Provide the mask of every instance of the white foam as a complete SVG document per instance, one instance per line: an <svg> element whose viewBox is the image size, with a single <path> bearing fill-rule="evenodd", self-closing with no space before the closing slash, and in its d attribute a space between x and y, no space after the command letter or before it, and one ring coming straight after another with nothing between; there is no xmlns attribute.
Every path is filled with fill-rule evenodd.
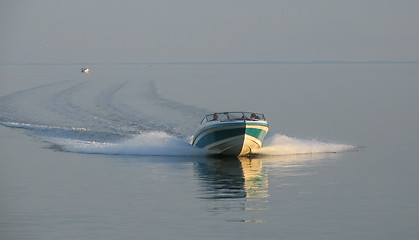
<svg viewBox="0 0 419 240"><path fill-rule="evenodd" d="M61 146L68 151L86 153L106 154L129 155L167 156L203 156L209 153L206 150L194 147L181 139L162 132L149 132L137 136L131 139L117 143L112 143L88 141L83 141L71 139L53 139L52 141Z"/></svg>
<svg viewBox="0 0 419 240"><path fill-rule="evenodd" d="M0 122L0 124L1 124L7 127L16 128L20 128L30 130L37 130L41 131L50 130L63 130L82 131L88 131L88 129L84 128L69 128L57 126L53 126L41 125L25 123L13 122Z"/></svg>
<svg viewBox="0 0 419 240"><path fill-rule="evenodd" d="M141 134L131 139L116 143L114 142L92 141L91 139L83 140L72 138L70 133L76 132L89 133L89 130L84 128L69 128L58 126L52 126L31 124L15 122L0 122L3 126L20 128L37 131L44 131L51 134L44 134L44 139L60 146L67 151L85 153L107 154L130 155L177 156L204 156L210 154L209 151L199 148L193 146L189 143L179 138L160 131L150 132ZM329 153L343 152L357 149L356 146L350 145L326 142L313 139L303 139L295 138L280 134L275 134L270 138L266 139L263 147L255 152L256 155L269 156L298 155L302 154Z"/></svg>
<svg viewBox="0 0 419 240"><path fill-rule="evenodd" d="M324 142L316 140L299 139L280 134L276 134L270 138L265 140L264 146L255 153L262 155L269 155L273 156L286 155L308 154L319 153L331 153L348 151L356 149L356 146L341 144Z"/></svg>

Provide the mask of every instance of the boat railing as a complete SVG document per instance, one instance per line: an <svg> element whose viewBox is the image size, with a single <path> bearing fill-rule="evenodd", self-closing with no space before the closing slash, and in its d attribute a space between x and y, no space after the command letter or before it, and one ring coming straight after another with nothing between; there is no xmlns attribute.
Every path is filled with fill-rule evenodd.
<svg viewBox="0 0 419 240"><path fill-rule="evenodd" d="M208 122L219 121L217 122L235 121L239 120L248 121L266 121L264 114L252 112L217 112L212 114L208 114L202 119L201 124Z"/></svg>

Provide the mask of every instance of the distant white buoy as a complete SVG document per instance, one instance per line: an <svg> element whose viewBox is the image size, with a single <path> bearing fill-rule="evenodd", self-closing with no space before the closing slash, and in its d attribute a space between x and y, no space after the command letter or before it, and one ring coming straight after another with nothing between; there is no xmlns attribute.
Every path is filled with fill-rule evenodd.
<svg viewBox="0 0 419 240"><path fill-rule="evenodd" d="M90 69L88 68L82 68L81 71L83 73L89 73L90 71Z"/></svg>

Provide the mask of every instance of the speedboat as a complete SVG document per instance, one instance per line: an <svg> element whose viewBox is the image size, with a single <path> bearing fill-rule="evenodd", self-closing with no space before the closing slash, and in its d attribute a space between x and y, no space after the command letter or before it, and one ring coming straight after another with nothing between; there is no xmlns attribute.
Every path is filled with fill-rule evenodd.
<svg viewBox="0 0 419 240"><path fill-rule="evenodd" d="M269 129L269 126L265 118L264 114L249 112L218 112L216 113L208 114L203 118L197 131L193 138L192 145L209 150L210 151L215 154L235 156L251 155L257 149L261 148L264 139Z"/></svg>

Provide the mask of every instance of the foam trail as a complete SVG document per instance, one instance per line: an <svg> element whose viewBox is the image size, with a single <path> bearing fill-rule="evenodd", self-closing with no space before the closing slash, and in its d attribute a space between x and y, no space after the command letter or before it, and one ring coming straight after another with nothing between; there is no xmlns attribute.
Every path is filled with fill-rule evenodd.
<svg viewBox="0 0 419 240"><path fill-rule="evenodd" d="M194 147L179 138L175 137L163 132L149 132L137 136L131 139L117 143L112 143L88 141L83 141L71 139L49 139L59 145L65 150L73 152L87 153L104 154L127 155L159 156L204 156L208 154L206 150Z"/></svg>
<svg viewBox="0 0 419 240"><path fill-rule="evenodd" d="M56 127L44 125L31 124L27 123L11 122L0 122L0 124L1 124L7 127L16 128L20 128L29 130L40 131L45 131L60 130L64 130L83 131L88 131L88 129L84 128L72 128L60 127L58 126Z"/></svg>
<svg viewBox="0 0 419 240"><path fill-rule="evenodd" d="M45 125L35 124L16 122L0 122L1 125L8 127L15 128L19 128L29 130L33 133L39 137L44 139L50 142L55 143L52 139L71 139L75 139L89 141L104 141L105 139L108 141L116 141L127 137L126 136L118 133L103 132L91 130L91 129L76 127L51 126ZM64 142L64 140L60 140L59 142Z"/></svg>
<svg viewBox="0 0 419 240"><path fill-rule="evenodd" d="M331 143L314 140L298 139L279 134L275 134L274 136L266 140L263 147L256 152L256 154L261 155L268 155L272 156L287 155L307 154L320 153L329 153L342 152L347 151L354 150L358 147L350 145Z"/></svg>

